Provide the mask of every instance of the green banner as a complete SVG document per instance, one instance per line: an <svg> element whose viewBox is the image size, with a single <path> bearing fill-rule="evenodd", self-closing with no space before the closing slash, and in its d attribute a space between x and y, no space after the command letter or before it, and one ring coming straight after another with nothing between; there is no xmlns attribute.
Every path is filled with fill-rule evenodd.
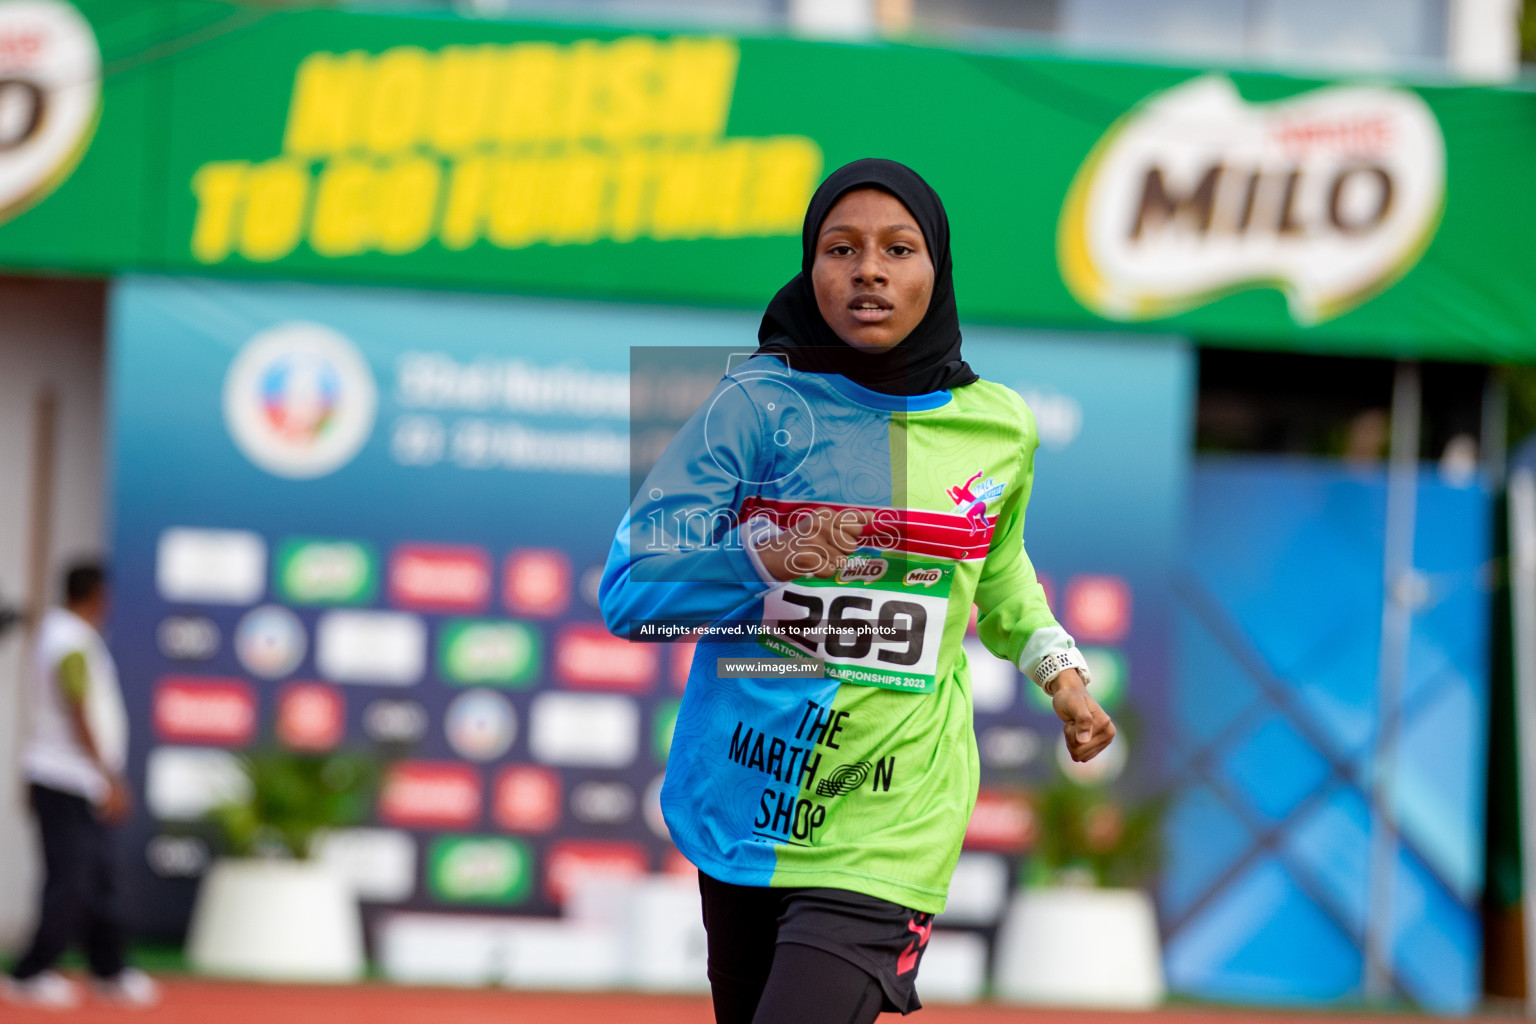
<svg viewBox="0 0 1536 1024"><path fill-rule="evenodd" d="M428 856L427 879L431 892L441 900L452 903L507 905L521 902L528 896L532 878L532 857L526 844L516 839L482 836L439 836L432 841Z"/></svg>
<svg viewBox="0 0 1536 1024"><path fill-rule="evenodd" d="M826 170L863 155L889 156L919 168L950 207L961 312L973 322L1180 332L1209 342L1325 352L1526 361L1536 358L1536 204L1527 201L1526 169L1536 165L1536 95L1516 90L1336 83L1279 76L979 54L890 43L840 44L316 10L253 9L187 0L150 5L122 0L80 2L98 51L82 54L63 0L0 4L0 38L40 39L30 64L0 46L0 265L100 272L127 268L622 298L757 309L798 265L798 223L810 192Z"/></svg>

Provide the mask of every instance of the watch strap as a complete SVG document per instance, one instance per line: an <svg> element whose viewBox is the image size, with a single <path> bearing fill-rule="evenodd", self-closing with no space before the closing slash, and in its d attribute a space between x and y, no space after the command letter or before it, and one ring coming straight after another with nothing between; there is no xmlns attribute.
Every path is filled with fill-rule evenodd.
<svg viewBox="0 0 1536 1024"><path fill-rule="evenodd" d="M1085 659L1078 647L1074 646L1065 650L1047 655L1035 668L1033 672L1034 682L1050 695L1054 690L1049 684L1066 669L1072 668L1077 670L1086 684L1090 682L1090 673Z"/></svg>

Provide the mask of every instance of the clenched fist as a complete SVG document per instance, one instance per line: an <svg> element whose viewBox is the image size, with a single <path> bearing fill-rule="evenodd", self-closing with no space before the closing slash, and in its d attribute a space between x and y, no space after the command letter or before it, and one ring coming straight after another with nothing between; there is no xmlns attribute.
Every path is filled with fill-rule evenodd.
<svg viewBox="0 0 1536 1024"><path fill-rule="evenodd" d="M1116 726L1088 692L1087 686L1076 668L1068 668L1051 681L1053 710L1064 723L1063 729L1069 753L1074 761L1083 762L1090 760L1107 747L1116 735Z"/></svg>
<svg viewBox="0 0 1536 1024"><path fill-rule="evenodd" d="M852 551L859 547L862 531L874 518L870 510L848 509L834 510L822 508L794 520L786 530L759 545L757 551L764 566L775 579L787 581L804 576L828 578L834 575Z"/></svg>

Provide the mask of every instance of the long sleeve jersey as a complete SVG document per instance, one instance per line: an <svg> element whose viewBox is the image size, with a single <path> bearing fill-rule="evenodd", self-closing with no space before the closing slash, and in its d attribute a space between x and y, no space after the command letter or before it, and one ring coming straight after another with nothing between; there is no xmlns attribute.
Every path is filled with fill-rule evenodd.
<svg viewBox="0 0 1536 1024"><path fill-rule="evenodd" d="M725 377L670 444L644 482L618 530L602 580L601 605L609 629L642 641L702 628L676 723L660 801L673 841L700 870L737 885L832 887L860 892L925 912L941 912L980 781L969 673L962 645L974 603L980 640L992 653L1024 668L1073 643L1052 616L1022 542L1037 439L1033 415L1015 391L987 381L913 398L876 393L839 376L790 371L777 358L758 356ZM870 510L860 546L834 576L779 582L764 572L755 543L819 508ZM747 678L720 677L719 658L812 661L824 666L820 679L763 672Z"/></svg>

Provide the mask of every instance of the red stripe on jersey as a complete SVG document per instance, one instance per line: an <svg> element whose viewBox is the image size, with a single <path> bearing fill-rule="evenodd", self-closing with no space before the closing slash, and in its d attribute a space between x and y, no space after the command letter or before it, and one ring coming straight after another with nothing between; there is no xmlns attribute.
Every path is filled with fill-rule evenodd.
<svg viewBox="0 0 1536 1024"><path fill-rule="evenodd" d="M984 526L977 526L964 517L955 514L926 510L815 502L791 501L753 496L744 501L740 514L741 522L755 516L765 516L782 530L801 515L824 509L835 512L847 509L873 512L875 519L861 535L871 546L909 554L962 561L986 558L998 517L987 516Z"/></svg>

